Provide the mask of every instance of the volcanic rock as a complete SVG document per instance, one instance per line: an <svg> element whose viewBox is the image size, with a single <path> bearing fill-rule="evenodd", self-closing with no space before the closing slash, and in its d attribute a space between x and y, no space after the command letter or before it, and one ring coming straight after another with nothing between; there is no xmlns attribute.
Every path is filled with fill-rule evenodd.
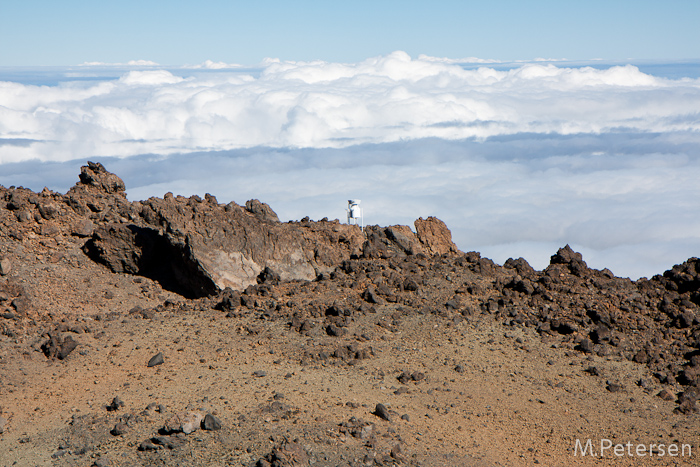
<svg viewBox="0 0 700 467"><path fill-rule="evenodd" d="M125 190L125 185L122 179L112 173L108 172L102 164L88 161L87 166L81 167L80 179L80 183L87 186L94 187L106 193L123 193Z"/></svg>
<svg viewBox="0 0 700 467"><path fill-rule="evenodd" d="M63 338L59 335L53 334L49 334L49 340L42 344L41 348L46 357L51 358L56 358L60 360L64 359L78 346L77 342L73 340L71 336L67 336Z"/></svg>
<svg viewBox="0 0 700 467"><path fill-rule="evenodd" d="M385 228L386 237L401 248L406 255L413 255L421 253L425 253L425 249L421 243L420 239L412 232L408 226L400 225L396 225Z"/></svg>
<svg viewBox="0 0 700 467"><path fill-rule="evenodd" d="M278 467L299 467L309 465L309 455L302 445L297 442L285 442L281 445L274 448L271 453L264 458L260 459L256 465L261 467L265 466Z"/></svg>
<svg viewBox="0 0 700 467"><path fill-rule="evenodd" d="M252 199L254 200L249 200L245 203L245 207L247 211L255 215L259 219L265 222L276 223L280 223L279 219L277 215L271 208L267 203L263 203L256 199Z"/></svg>
<svg viewBox="0 0 700 467"><path fill-rule="evenodd" d="M379 403L377 403L375 409L374 414L380 418L381 418L387 421L391 422L392 418L390 413L388 409L383 404Z"/></svg>
<svg viewBox="0 0 700 467"><path fill-rule="evenodd" d="M120 396L115 396L112 401L107 407L108 412L109 411L115 411L119 409L125 405L123 401L118 397Z"/></svg>
<svg viewBox="0 0 700 467"><path fill-rule="evenodd" d="M164 447L171 450L184 446L187 442L185 440L179 437L175 436L159 436L151 438L151 442L156 445Z"/></svg>
<svg viewBox="0 0 700 467"><path fill-rule="evenodd" d="M163 448L164 447L160 445L153 442L152 439L147 439L140 444L138 448L139 451L156 451Z"/></svg>
<svg viewBox="0 0 700 467"><path fill-rule="evenodd" d="M448 253L457 253L460 251L452 241L451 233L445 224L440 220L430 215L427 219L419 218L414 222L417 237L427 253L431 255L440 255Z"/></svg>
<svg viewBox="0 0 700 467"><path fill-rule="evenodd" d="M103 457L100 457L94 461L91 467L109 467L112 465L111 461L107 458Z"/></svg>
<svg viewBox="0 0 700 467"><path fill-rule="evenodd" d="M124 434L127 430L128 429L126 424L122 423L117 423L114 427L110 432L113 436L119 436Z"/></svg>
<svg viewBox="0 0 700 467"><path fill-rule="evenodd" d="M4 276L9 274L10 273L12 268L10 260L7 258L0 258L0 275Z"/></svg>
<svg viewBox="0 0 700 467"><path fill-rule="evenodd" d="M263 204L249 203L249 209L244 209L234 203L224 206L204 201L195 196L189 198L179 197L153 198L140 203L137 222L125 225L109 225L97 229L86 246L86 252L94 259L105 264L113 271L144 275L160 281L170 289L184 291L186 295L194 297L206 296L226 287L239 290L256 283L260 273L268 266L284 279L313 279L321 272L330 271L338 264L360 250L364 238L358 227L331 222L321 223L276 223Z"/></svg>
<svg viewBox="0 0 700 467"><path fill-rule="evenodd" d="M451 234L443 222L433 217L415 221L416 235L406 226L394 226L383 229L369 227L365 237L357 226L341 224L337 221L289 223L282 224L269 206L257 200L248 200L244 208L234 203L221 206L211 194L204 200L195 195L189 198L169 194L162 199L152 198L142 202L130 204L123 197L124 185L120 178L108 172L101 164L89 162L81 171L81 182L68 193L68 203L76 212L109 221L96 227L84 249L91 258L106 265L114 272L144 275L162 283L164 287L191 297L208 296L227 287L240 291L260 280L312 279L323 273L330 273L339 264L364 250L364 255L386 257L399 253L403 255L458 253L458 249L451 240ZM92 229L88 219L75 221L71 229L77 235L87 235ZM267 269L276 272L271 276L259 275ZM88 193L96 199L87 199Z"/></svg>
<svg viewBox="0 0 700 467"><path fill-rule="evenodd" d="M150 359L147 365L148 368L163 364L164 362L164 358L162 352L159 352Z"/></svg>
<svg viewBox="0 0 700 467"><path fill-rule="evenodd" d="M167 421L163 429L164 432L171 433L181 432L187 434L189 434L198 429L199 429L203 418L200 413L191 411L189 412L181 412L174 415Z"/></svg>
<svg viewBox="0 0 700 467"><path fill-rule="evenodd" d="M220 420L211 413L207 413L204 418L200 427L204 430L209 431L221 430L221 424Z"/></svg>

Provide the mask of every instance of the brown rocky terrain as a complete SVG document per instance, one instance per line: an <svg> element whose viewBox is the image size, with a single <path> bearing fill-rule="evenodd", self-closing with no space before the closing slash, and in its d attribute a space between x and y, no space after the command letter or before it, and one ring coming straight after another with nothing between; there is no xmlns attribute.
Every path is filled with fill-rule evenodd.
<svg viewBox="0 0 700 467"><path fill-rule="evenodd" d="M259 201L219 204L214 196L174 196L129 202L123 181L100 164L90 163L81 170L79 182L65 194L0 186L0 465L112 466L161 465L325 466L418 465L512 466L519 465L697 465L700 454L700 260L693 258L653 278L634 281L588 267L581 256L566 246L554 254L547 269L536 271L521 257L499 265L475 252L462 253L452 242L449 229L437 218L418 219L413 226L359 227L326 220L281 223L271 207ZM582 457L575 442L590 440L598 452L602 439L624 447L622 456L611 449ZM693 452L673 456L672 446L689 445Z"/></svg>

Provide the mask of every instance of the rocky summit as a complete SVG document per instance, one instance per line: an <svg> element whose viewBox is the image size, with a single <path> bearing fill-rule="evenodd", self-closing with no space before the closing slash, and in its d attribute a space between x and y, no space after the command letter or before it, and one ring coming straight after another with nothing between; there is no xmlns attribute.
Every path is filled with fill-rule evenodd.
<svg viewBox="0 0 700 467"><path fill-rule="evenodd" d="M414 226L360 227L326 219L282 222L270 206L258 200L224 204L211 195L186 197L173 195L129 202L124 182L99 163L88 162L66 194L0 185L0 466L148 466L152 465L225 466L524 466L536 465L697 465L700 454L698 435L700 384L700 260L692 258L655 277L634 281L588 267L582 256L566 245L552 255L549 267L538 272L520 257L499 265L475 252L459 251L446 224L433 217L416 219Z"/></svg>

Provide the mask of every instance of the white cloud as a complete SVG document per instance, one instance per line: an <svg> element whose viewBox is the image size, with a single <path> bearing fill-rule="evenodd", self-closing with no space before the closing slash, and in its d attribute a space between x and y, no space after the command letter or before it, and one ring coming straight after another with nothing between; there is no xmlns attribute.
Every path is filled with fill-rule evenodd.
<svg viewBox="0 0 700 467"><path fill-rule="evenodd" d="M459 58L435 57L422 54L418 56L418 60L422 60L432 62L439 62L447 64L495 64L502 63L502 61L493 59L483 59L475 57Z"/></svg>
<svg viewBox="0 0 700 467"><path fill-rule="evenodd" d="M119 82L129 85L165 85L176 84L185 80L183 78L175 76L167 70L153 70L151 71L130 71L119 79Z"/></svg>
<svg viewBox="0 0 700 467"><path fill-rule="evenodd" d="M131 60L126 63L111 63L95 61L85 62L79 65L85 67L122 67L126 66L133 67L155 67L160 65L156 62L148 60Z"/></svg>
<svg viewBox="0 0 700 467"><path fill-rule="evenodd" d="M0 135L47 141L10 153L0 150L0 163L28 159L52 160L93 156L128 156L144 153L169 154L177 152L230 149L259 146L284 147L344 147L360 143L380 143L430 137L449 139L480 138L526 132L567 134L600 133L622 128L632 131L700 131L700 80L666 80L642 73L633 66L617 66L606 69L557 67L552 64L529 63L506 71L485 66L468 70L444 60L425 57L413 59L401 51L355 63L265 61L260 72L230 70L188 75L185 70L139 69L127 71L116 81L67 82L58 86L40 87L7 82L0 84ZM201 70L214 69L225 64L206 62Z"/></svg>
<svg viewBox="0 0 700 467"><path fill-rule="evenodd" d="M231 64L223 62L215 62L211 60L207 60L203 63L196 65L191 65L182 67L188 69L203 69L214 70L235 69L243 67L239 64Z"/></svg>
<svg viewBox="0 0 700 467"><path fill-rule="evenodd" d="M132 66L157 66L160 65L156 62L148 60L132 60L127 62L127 65Z"/></svg>
<svg viewBox="0 0 700 467"><path fill-rule="evenodd" d="M129 60L128 62L124 63L93 62L84 62L77 66L86 67L138 67L156 67L161 65L156 62L149 60Z"/></svg>
<svg viewBox="0 0 700 467"><path fill-rule="evenodd" d="M477 250L501 263L509 256L524 256L537 267L544 267L557 248L567 243L580 250L590 265L635 277L657 273L700 252L700 223L696 216L700 189L700 79L669 80L648 75L631 66L577 68L530 62L506 71L485 65L468 71L448 59L414 58L399 52L357 63L295 62L266 59L258 71L217 68L226 65L208 61L194 72L183 69L126 69L119 79L36 86L0 81L0 183L66 190L75 182L79 166L87 159L100 160L125 179L131 200L172 192L186 194L211 192L222 201L259 198L273 206L283 219L343 217L346 199L362 198L367 223L410 223L419 216L437 215L447 223L462 250Z"/></svg>

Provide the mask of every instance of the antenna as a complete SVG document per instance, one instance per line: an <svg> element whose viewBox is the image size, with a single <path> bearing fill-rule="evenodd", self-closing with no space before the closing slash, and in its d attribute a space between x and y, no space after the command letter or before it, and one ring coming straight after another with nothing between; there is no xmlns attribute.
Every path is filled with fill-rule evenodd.
<svg viewBox="0 0 700 467"><path fill-rule="evenodd" d="M348 224L360 225L362 231L364 227L363 218L363 211L360 206L361 200L357 199L348 200L347 216Z"/></svg>

